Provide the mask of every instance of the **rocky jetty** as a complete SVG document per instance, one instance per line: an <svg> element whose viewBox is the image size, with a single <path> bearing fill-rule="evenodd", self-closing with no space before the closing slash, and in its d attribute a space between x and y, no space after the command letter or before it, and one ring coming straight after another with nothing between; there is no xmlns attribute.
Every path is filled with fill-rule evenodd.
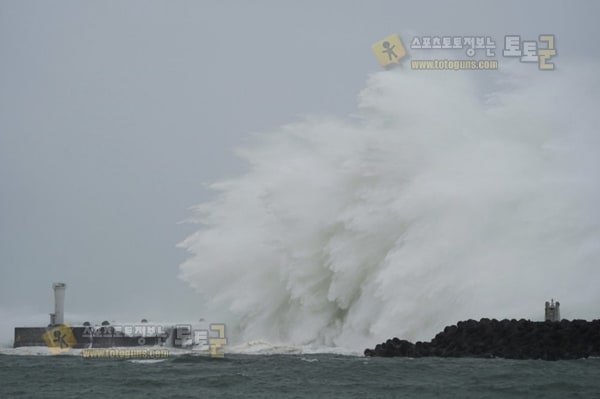
<svg viewBox="0 0 600 399"><path fill-rule="evenodd" d="M411 342L397 338L390 339L372 349L364 350L365 356L398 357L494 357L512 359L534 359L551 360L574 359L600 356L600 320L589 321L583 320L565 320L554 322L535 322L528 320L492 320L484 318L479 321L473 320L462 321L447 327L429 342Z"/></svg>

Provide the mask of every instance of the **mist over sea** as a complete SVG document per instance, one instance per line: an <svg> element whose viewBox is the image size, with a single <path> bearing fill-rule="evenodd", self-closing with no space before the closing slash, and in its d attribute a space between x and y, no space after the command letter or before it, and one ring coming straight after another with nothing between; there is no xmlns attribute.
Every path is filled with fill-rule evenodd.
<svg viewBox="0 0 600 399"><path fill-rule="evenodd" d="M394 336L412 340L428 340L445 326L466 318L515 318L542 319L544 302L554 297L562 302L562 318L598 319L600 240L599 129L598 78L584 69L563 64L553 72L543 72L518 64L493 73L411 72L396 70L372 74L359 97L356 113L343 120L326 116L310 116L261 134L236 152L248 165L244 174L212 183L215 199L193 209L200 229L180 244L191 256L181 267L181 277L201 293L214 317L226 319L233 342L260 340L288 345L312 345L360 350Z"/></svg>

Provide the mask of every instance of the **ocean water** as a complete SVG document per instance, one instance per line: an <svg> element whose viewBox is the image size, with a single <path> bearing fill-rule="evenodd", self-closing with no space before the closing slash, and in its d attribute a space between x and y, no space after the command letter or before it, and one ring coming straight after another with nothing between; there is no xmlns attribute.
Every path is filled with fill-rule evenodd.
<svg viewBox="0 0 600 399"><path fill-rule="evenodd" d="M600 359L549 362L541 361L518 361L498 359L382 358L369 358L328 354L267 355L249 355L231 354L221 359L192 355L181 355L158 361L122 360L91 360L76 356L42 356L0 355L0 398L27 398L62 399L88 397L120 398L381 398L600 398Z"/></svg>

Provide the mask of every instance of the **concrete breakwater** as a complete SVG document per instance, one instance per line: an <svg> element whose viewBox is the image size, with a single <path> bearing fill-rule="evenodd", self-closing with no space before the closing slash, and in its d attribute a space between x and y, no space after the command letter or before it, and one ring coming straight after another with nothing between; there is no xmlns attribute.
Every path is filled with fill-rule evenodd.
<svg viewBox="0 0 600 399"><path fill-rule="evenodd" d="M63 329L59 328L47 327L19 327L15 328L14 347L32 346L55 346L49 344L44 340L44 336L49 332L56 331L59 335L50 337L51 340L59 340L64 337L64 332L67 331L72 335L72 341L64 344L65 347L76 348L88 348L92 347L97 348L151 346L160 345L166 342L173 346L172 328L164 330L159 333L150 336L146 335L127 335L121 332L117 331L111 326L106 326L95 328L84 326L80 326L72 327L63 325ZM59 341L56 346L63 347Z"/></svg>

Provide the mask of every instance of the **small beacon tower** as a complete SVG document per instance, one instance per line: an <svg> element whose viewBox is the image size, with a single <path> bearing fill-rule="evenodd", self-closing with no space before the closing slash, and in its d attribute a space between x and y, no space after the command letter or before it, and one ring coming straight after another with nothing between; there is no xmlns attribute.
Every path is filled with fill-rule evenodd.
<svg viewBox="0 0 600 399"><path fill-rule="evenodd" d="M54 293L55 307L54 313L50 313L50 325L60 325L64 324L64 298L65 294L66 284L58 282L53 284Z"/></svg>
<svg viewBox="0 0 600 399"><path fill-rule="evenodd" d="M546 302L545 305L545 320L548 321L556 322L561 320L560 317L560 303L557 301L556 303L552 298L551 302Z"/></svg>

